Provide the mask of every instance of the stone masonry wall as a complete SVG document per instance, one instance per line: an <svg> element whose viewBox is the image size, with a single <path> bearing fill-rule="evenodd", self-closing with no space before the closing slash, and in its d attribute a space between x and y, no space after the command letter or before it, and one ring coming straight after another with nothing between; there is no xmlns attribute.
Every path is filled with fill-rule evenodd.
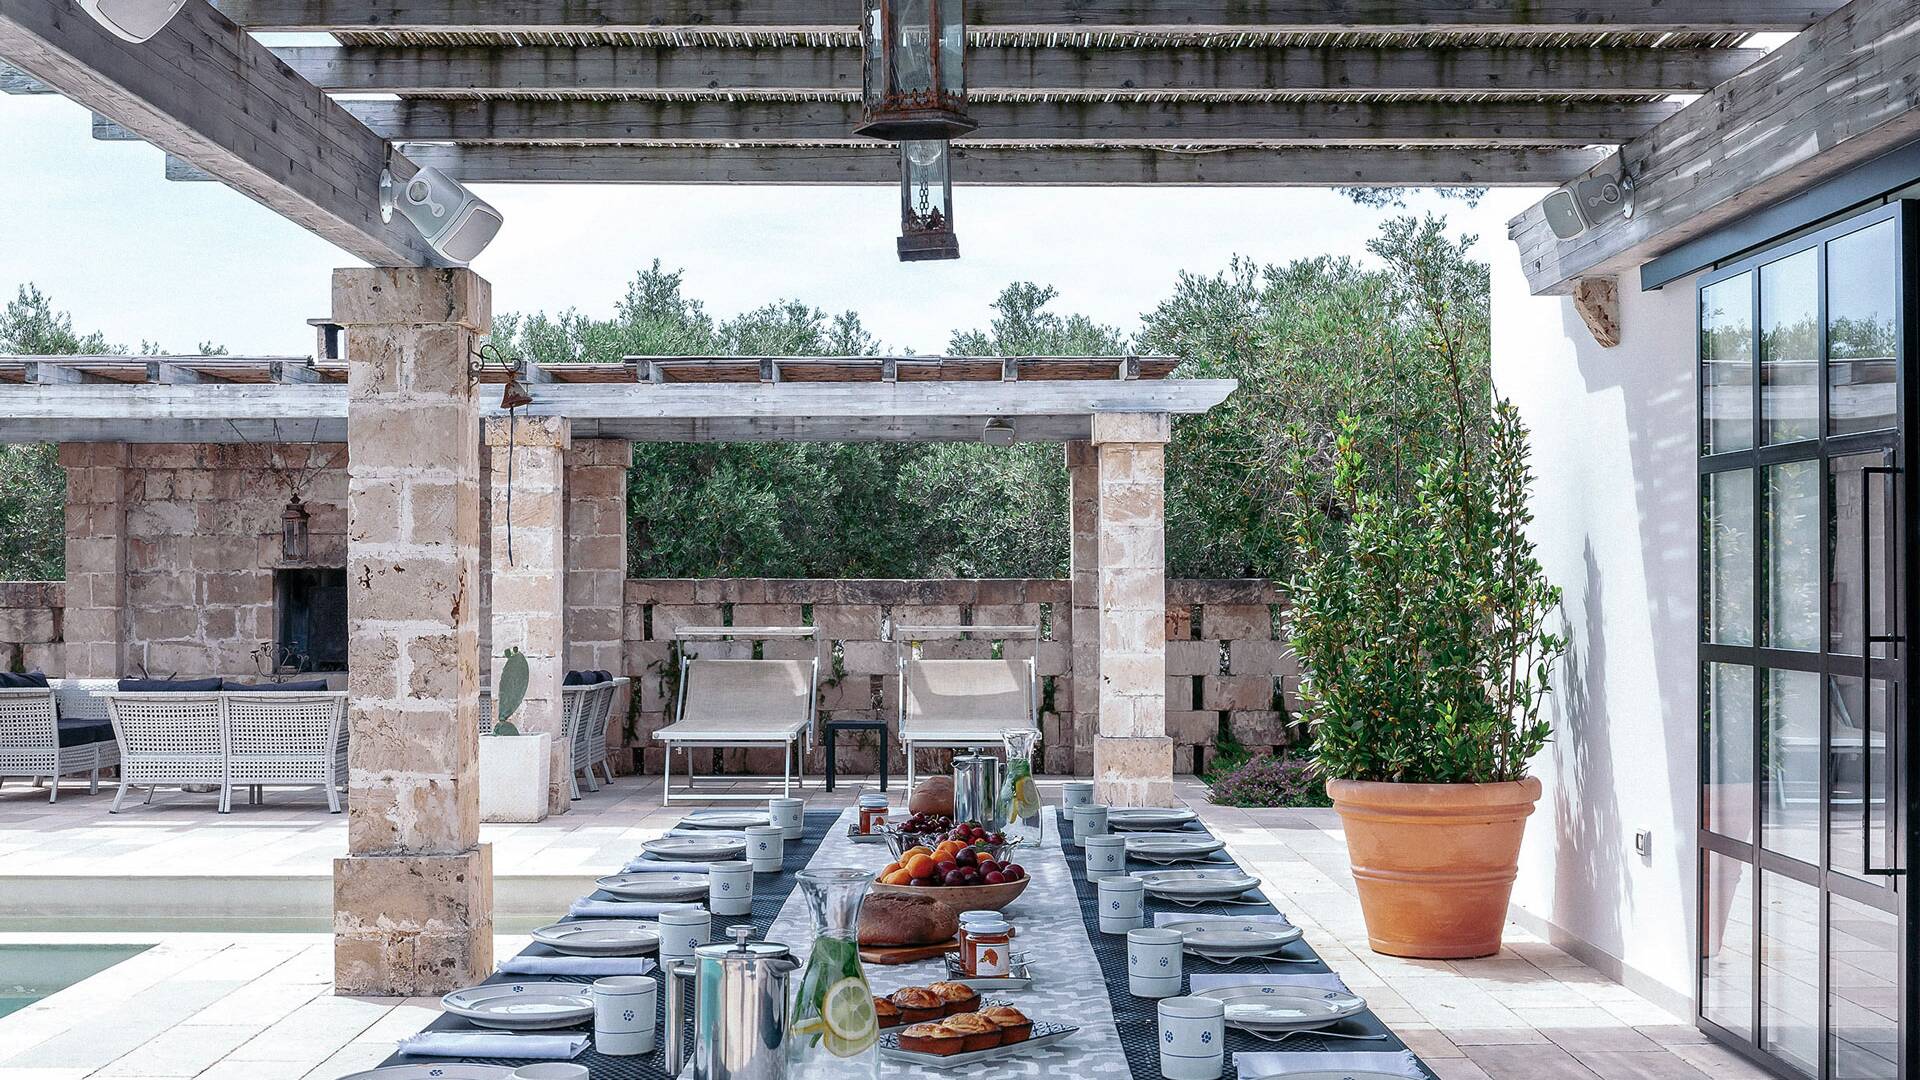
<svg viewBox="0 0 1920 1080"><path fill-rule="evenodd" d="M63 582L0 582L0 671L28 671L59 672L62 660L61 645L65 586Z"/></svg>
<svg viewBox="0 0 1920 1080"><path fill-rule="evenodd" d="M821 662L820 717L897 720L899 684L890 627L897 624L1042 624L1037 666L1041 684L1042 767L1048 774L1092 773L1090 742L1076 754L1076 729L1093 727L1095 703L1075 701L1069 583L1063 580L630 579L626 583L625 670L638 688L624 741L645 771L658 773L664 752L649 736L670 721L678 673L672 631L682 625L814 625L820 633L816 643L772 640L763 644L763 657L817 655ZM1297 668L1274 632L1284 600L1274 585L1263 581L1168 581L1167 586L1167 733L1173 740L1176 772L1196 771L1209 763L1222 730L1254 748L1286 745L1297 739L1286 718L1299 710ZM779 752L729 750L694 759L703 772L779 773ZM838 744L842 772L872 771L878 745L848 734ZM951 639L924 642L924 656L986 657L992 642ZM921 766L942 769L951 753L922 750ZM816 743L808 768L816 774L824 766L823 749ZM732 642L735 655L750 656L751 642ZM1009 641L1005 655L1024 656L1024 646ZM701 655L723 655L708 641Z"/></svg>

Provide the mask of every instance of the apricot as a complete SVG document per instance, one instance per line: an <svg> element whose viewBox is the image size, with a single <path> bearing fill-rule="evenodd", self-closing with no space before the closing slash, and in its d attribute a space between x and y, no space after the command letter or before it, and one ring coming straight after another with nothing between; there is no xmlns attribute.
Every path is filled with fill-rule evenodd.
<svg viewBox="0 0 1920 1080"><path fill-rule="evenodd" d="M900 862L890 862L880 871L878 876L883 879L888 875L902 868Z"/></svg>
<svg viewBox="0 0 1920 1080"><path fill-rule="evenodd" d="M882 876L881 880L883 884L901 886L910 884L912 880L912 875L904 869L896 869Z"/></svg>
<svg viewBox="0 0 1920 1080"><path fill-rule="evenodd" d="M937 868L934 859L927 855L921 854L905 860L903 865L910 878L922 878L931 876L935 873Z"/></svg>

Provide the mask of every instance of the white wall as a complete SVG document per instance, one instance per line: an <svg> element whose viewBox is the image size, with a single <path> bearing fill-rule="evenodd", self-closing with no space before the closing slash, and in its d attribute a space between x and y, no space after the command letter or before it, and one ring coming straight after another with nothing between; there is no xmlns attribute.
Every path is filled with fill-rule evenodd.
<svg viewBox="0 0 1920 1080"><path fill-rule="evenodd" d="M1526 838L1514 900L1518 918L1613 976L1687 1016L1692 998L1696 760L1696 463L1693 298L1691 279L1643 294L1631 275L1621 279L1622 344L1609 350L1597 346L1567 299L1529 296L1512 244L1488 244L1483 254L1492 264L1493 371L1497 388L1519 406L1533 436L1535 539L1547 573L1563 589L1572 644L1550 705L1555 740L1534 764L1547 789ZM1634 853L1634 833L1644 828L1653 834L1650 858Z"/></svg>

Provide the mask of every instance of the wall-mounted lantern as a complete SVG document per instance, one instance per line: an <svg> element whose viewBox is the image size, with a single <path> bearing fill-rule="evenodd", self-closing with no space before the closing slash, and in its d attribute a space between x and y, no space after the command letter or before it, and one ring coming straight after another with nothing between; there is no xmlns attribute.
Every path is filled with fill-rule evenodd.
<svg viewBox="0 0 1920 1080"><path fill-rule="evenodd" d="M310 516L297 493L292 496L282 515L282 558L290 562L301 562L307 559L309 552L309 530Z"/></svg>
<svg viewBox="0 0 1920 1080"><path fill-rule="evenodd" d="M902 142L901 230L897 248L900 261L959 259L957 236L953 230L952 193L948 146L945 141L925 140Z"/></svg>
<svg viewBox="0 0 1920 1080"><path fill-rule="evenodd" d="M863 38L864 78L864 116L854 133L893 141L952 138L973 131L978 125L968 117L964 71L965 25L963 0L864 0Z"/></svg>

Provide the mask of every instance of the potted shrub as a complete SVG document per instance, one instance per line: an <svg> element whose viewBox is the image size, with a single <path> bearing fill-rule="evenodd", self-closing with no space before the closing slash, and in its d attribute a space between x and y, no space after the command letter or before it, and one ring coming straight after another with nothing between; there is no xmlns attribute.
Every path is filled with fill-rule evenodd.
<svg viewBox="0 0 1920 1080"><path fill-rule="evenodd" d="M1510 402L1497 402L1490 415L1473 416L1457 394L1458 409L1442 446L1402 484L1384 477L1348 421L1336 445L1333 496L1298 516L1299 569L1291 586L1290 641L1298 657L1316 761L1344 827L1372 948L1406 957L1459 958L1497 953L1525 822L1542 790L1526 767L1550 736L1541 712L1555 662L1567 644L1548 627L1560 594L1546 579L1526 535L1529 472L1525 430Z"/></svg>
<svg viewBox="0 0 1920 1080"><path fill-rule="evenodd" d="M523 702L529 683L529 665L524 655L516 648L508 648L496 691L497 719L492 733L481 738L479 744L480 809L483 822L537 822L547 816L551 770L551 733L523 735L510 720Z"/></svg>

